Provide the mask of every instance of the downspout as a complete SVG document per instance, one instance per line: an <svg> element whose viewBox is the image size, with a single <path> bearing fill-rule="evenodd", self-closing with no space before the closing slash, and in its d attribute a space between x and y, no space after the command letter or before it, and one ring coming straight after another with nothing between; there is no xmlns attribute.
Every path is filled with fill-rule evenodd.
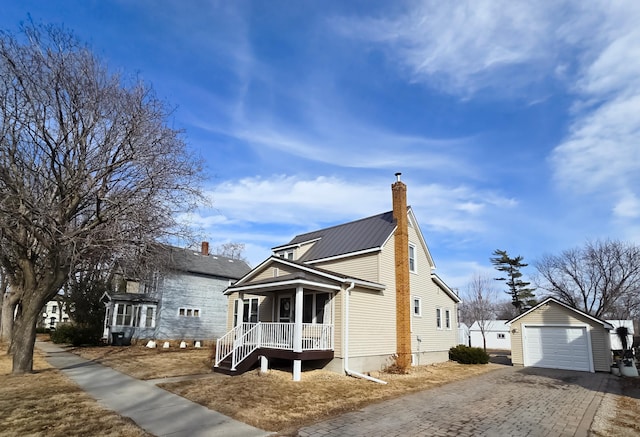
<svg viewBox="0 0 640 437"><path fill-rule="evenodd" d="M361 378L378 383L383 384L388 384L385 381L366 375L350 370L348 366L349 348L349 298L350 292L355 288L355 283L352 281L349 286L345 291L345 322L344 345L343 344L344 351L344 357L343 361L344 367L344 371L347 375Z"/></svg>

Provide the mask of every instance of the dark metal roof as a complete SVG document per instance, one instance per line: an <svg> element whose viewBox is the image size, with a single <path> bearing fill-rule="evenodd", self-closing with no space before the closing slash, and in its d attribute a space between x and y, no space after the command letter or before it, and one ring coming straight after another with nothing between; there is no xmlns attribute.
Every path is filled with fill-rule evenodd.
<svg viewBox="0 0 640 437"><path fill-rule="evenodd" d="M381 247L384 242L390 237L396 226L392 211L347 223L299 235L282 247L295 245L314 240L318 240L308 252L297 261L302 262L307 262Z"/></svg>
<svg viewBox="0 0 640 437"><path fill-rule="evenodd" d="M239 279L251 270L250 266L245 262L241 260L228 258L218 255L203 255L198 251L173 247L168 247L168 253L170 257L169 262L169 268L185 272L216 276L232 279Z"/></svg>

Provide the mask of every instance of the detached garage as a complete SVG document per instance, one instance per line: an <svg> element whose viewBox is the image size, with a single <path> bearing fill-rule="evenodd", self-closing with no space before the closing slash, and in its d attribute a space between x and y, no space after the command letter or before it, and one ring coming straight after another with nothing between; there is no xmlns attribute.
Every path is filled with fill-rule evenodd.
<svg viewBox="0 0 640 437"><path fill-rule="evenodd" d="M552 298L548 298L537 306L510 321L511 337L512 363L519 366L552 368L593 372L598 371L609 372L612 361L609 332L613 327L605 321L598 319L571 307Z"/></svg>

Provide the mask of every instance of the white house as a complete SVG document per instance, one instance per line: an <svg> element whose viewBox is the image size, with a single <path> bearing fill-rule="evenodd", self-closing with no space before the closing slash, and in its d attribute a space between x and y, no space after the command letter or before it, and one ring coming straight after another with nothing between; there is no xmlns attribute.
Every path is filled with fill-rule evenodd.
<svg viewBox="0 0 640 437"><path fill-rule="evenodd" d="M66 306L55 300L47 302L41 313L42 318L41 323L44 328L57 328L58 323L62 323L70 321L70 318L66 311Z"/></svg>
<svg viewBox="0 0 640 437"><path fill-rule="evenodd" d="M486 341L486 345L487 349L511 350L511 345L510 326L507 320L491 320L484 322L484 334ZM481 327L478 321L475 321L469 329L471 344L472 347L484 347L483 337Z"/></svg>
<svg viewBox="0 0 640 437"><path fill-rule="evenodd" d="M470 334L469 327L464 323L460 322L458 326L458 344L469 346L470 342L470 337L469 339Z"/></svg>

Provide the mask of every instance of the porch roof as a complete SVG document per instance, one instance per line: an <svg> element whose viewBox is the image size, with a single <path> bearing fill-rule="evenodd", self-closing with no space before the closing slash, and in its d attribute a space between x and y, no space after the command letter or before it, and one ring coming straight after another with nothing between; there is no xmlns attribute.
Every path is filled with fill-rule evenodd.
<svg viewBox="0 0 640 437"><path fill-rule="evenodd" d="M130 293L119 293L111 295L105 292L100 300L105 301L112 301L116 302L119 301L123 302L146 303L151 303L158 304L158 299L151 298L148 294Z"/></svg>
<svg viewBox="0 0 640 437"><path fill-rule="evenodd" d="M378 291L384 290L386 287L382 284L368 281L348 276L278 257L272 256L235 284L228 287L225 293L227 295L237 291L250 291L255 294L262 292L268 292L295 287L299 285L309 289L328 290L337 291L341 290L344 284L354 283L360 287ZM283 264L296 269L293 273L270 278L255 280L250 280L257 272L262 271L270 265L273 264Z"/></svg>

